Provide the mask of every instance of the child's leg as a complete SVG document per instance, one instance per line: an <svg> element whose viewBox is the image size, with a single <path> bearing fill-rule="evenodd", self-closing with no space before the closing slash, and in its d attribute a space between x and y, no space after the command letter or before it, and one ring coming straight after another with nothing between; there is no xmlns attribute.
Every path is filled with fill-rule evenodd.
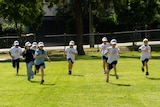
<svg viewBox="0 0 160 107"><path fill-rule="evenodd" d="M17 70L16 68L17 72L17 76L19 72L19 66L20 60L18 58L16 61L16 66Z"/></svg>
<svg viewBox="0 0 160 107"><path fill-rule="evenodd" d="M42 66L40 67L41 71L41 79L42 77L40 84L43 84L44 82L44 66Z"/></svg>
<svg viewBox="0 0 160 107"><path fill-rule="evenodd" d="M44 67L42 66L40 67L41 71L41 77L43 81L44 79Z"/></svg>
<svg viewBox="0 0 160 107"><path fill-rule="evenodd" d="M68 61L68 70L71 71L72 71L73 63L70 61Z"/></svg>
<svg viewBox="0 0 160 107"><path fill-rule="evenodd" d="M106 82L109 82L109 76L111 68L111 64L107 63L107 69L108 67L107 75Z"/></svg>
<svg viewBox="0 0 160 107"><path fill-rule="evenodd" d="M103 69L106 70L107 65L106 60L103 59Z"/></svg>
<svg viewBox="0 0 160 107"><path fill-rule="evenodd" d="M116 78L117 80L119 78L117 73L116 64L113 64L113 66Z"/></svg>
<svg viewBox="0 0 160 107"><path fill-rule="evenodd" d="M142 71L144 72L145 61L142 61Z"/></svg>
<svg viewBox="0 0 160 107"><path fill-rule="evenodd" d="M146 75L149 75L148 68L148 62L145 62L146 70Z"/></svg>

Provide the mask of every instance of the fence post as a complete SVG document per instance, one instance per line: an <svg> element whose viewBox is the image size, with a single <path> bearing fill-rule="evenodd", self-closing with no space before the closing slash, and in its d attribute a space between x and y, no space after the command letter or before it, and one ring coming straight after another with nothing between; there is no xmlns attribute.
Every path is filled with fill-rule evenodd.
<svg viewBox="0 0 160 107"><path fill-rule="evenodd" d="M132 45L134 48L135 45L137 33L137 29L135 29L135 32L133 34L133 40Z"/></svg>

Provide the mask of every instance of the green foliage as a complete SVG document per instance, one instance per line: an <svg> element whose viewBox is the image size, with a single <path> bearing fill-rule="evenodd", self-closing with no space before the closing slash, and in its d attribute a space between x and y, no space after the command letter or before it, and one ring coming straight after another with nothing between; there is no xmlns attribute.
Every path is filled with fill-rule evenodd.
<svg viewBox="0 0 160 107"><path fill-rule="evenodd" d="M32 25L36 23L38 25L39 25L41 17L43 16L43 1L39 0L22 0L24 1L18 0L5 0L0 2L0 13L1 17L5 18L3 19L8 19L10 23L11 22L15 23L15 26L17 30L22 30L21 27L24 26L30 27Z"/></svg>
<svg viewBox="0 0 160 107"><path fill-rule="evenodd" d="M114 4L115 12L117 16L117 21L122 24L140 25L146 25L146 24L148 25L155 21L156 19L156 17L158 13L158 4L157 0L133 0L127 1L129 0L123 1L125 0L119 0L121 1L114 0Z"/></svg>

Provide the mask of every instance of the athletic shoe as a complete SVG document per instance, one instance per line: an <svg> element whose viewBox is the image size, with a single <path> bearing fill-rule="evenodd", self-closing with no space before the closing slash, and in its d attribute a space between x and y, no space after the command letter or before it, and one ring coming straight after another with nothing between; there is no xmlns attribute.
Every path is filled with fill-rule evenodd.
<svg viewBox="0 0 160 107"><path fill-rule="evenodd" d="M144 72L144 68L143 67L141 68L142 72Z"/></svg>
<svg viewBox="0 0 160 107"><path fill-rule="evenodd" d="M107 72L108 71L104 70L104 74L107 74Z"/></svg>
<svg viewBox="0 0 160 107"><path fill-rule="evenodd" d="M106 82L109 82L109 78L106 78Z"/></svg>
<svg viewBox="0 0 160 107"><path fill-rule="evenodd" d="M70 71L69 70L68 75L71 75L72 73L72 71Z"/></svg>
<svg viewBox="0 0 160 107"><path fill-rule="evenodd" d="M114 75L116 76L116 79L120 79L119 78L118 74Z"/></svg>
<svg viewBox="0 0 160 107"><path fill-rule="evenodd" d="M149 73L147 70L146 75L146 76L150 74Z"/></svg>
<svg viewBox="0 0 160 107"><path fill-rule="evenodd" d="M41 84L45 83L44 82L43 78L40 83Z"/></svg>

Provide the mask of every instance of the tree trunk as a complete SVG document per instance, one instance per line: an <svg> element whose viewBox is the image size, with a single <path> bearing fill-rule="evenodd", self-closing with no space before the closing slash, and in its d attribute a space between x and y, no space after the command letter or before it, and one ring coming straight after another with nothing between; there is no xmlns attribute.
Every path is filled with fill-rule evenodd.
<svg viewBox="0 0 160 107"><path fill-rule="evenodd" d="M76 7L73 8L74 16L76 22L76 26L77 40L77 46L78 54L81 55L85 55L85 53L83 47L83 25L82 10L82 1L80 0L73 0L74 6Z"/></svg>

